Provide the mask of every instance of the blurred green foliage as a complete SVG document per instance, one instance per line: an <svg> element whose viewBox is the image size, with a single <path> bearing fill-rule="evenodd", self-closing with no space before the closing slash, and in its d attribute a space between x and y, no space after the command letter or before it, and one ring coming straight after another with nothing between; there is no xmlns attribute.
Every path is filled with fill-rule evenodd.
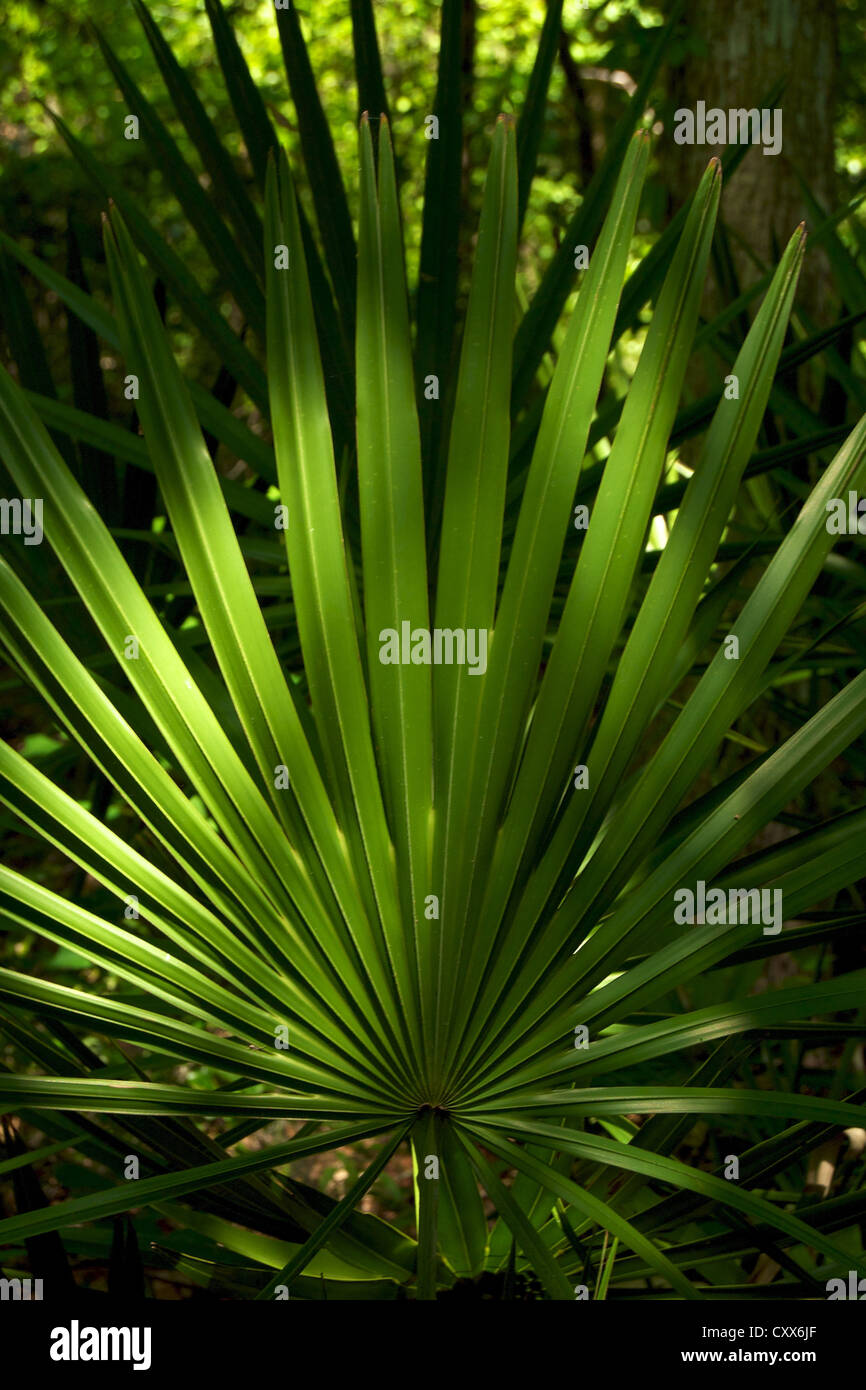
<svg viewBox="0 0 866 1390"><path fill-rule="evenodd" d="M49 257L51 230L59 240L70 216L86 230L84 250L99 259L98 200L70 158L43 106L46 102L113 167L122 168L127 186L145 199L153 222L196 261L196 246L148 153L122 133L125 108L90 27L96 24L172 130L185 153L193 153L177 123L132 6L111 0L7 0L0 37L0 131L4 152L0 189L0 219L10 235L33 237ZM586 167L627 100L623 78L638 71L649 33L664 17L669 4L566 1L563 26L569 41L570 73L560 59L553 72L544 137L525 233L525 262L536 268L526 287L530 294L592 169ZM440 5L412 0L389 0L374 5L387 91L392 93L394 134L400 165L410 268L417 254L425 144L422 118L432 109L439 35ZM485 148L497 112L519 110L546 8L542 0L498 0L476 6L474 55L466 108L467 196L477 203ZM351 198L353 192L358 114L353 69L351 17L348 0L312 0L297 6ZM243 159L241 140L229 110L203 4L150 0L149 9L177 56L192 75L199 94L233 156ZM866 166L866 123L861 59L866 25L864 0L838 0L840 63L837 166L855 184ZM283 67L272 0L236 0L228 9L249 66L291 152L295 146L296 124ZM666 212L663 186L649 183L646 229L658 226ZM701 41L689 34L671 49L669 63L676 68Z"/></svg>
<svg viewBox="0 0 866 1390"><path fill-rule="evenodd" d="M110 168L123 170L124 184L143 204L153 225L184 258L205 289L213 285L212 269L144 142L123 138L127 107L100 52L93 25L100 30L169 128L195 169L201 167L173 109L132 5L109 0L8 0L0 33L0 227L29 249L65 270L68 226L74 228L95 293L105 290L100 225L102 201L68 153L45 108L54 109ZM649 4L615 0L565 0L560 56L553 69L542 145L522 239L519 284L528 302L562 237L660 24L670 9L670 0ZM465 237L473 235L490 132L499 111L519 112L546 11L544 0L498 0L465 7L475 26L466 43L465 102ZM421 0L379 0L374 9L401 181L409 275L414 278L420 246L422 195L426 146L423 117L433 109L441 6ZM310 0L297 6L353 209L356 203L357 94L354 75L351 8L347 0ZM203 1L147 0L150 12L188 73L239 169L249 174L243 143L229 107ZM840 202L859 187L866 164L866 120L861 62L866 21L865 0L838 0L839 58L837 167L841 177ZM299 152L296 117L288 89L272 0L236 0L227 9L248 64L291 156ZM658 175L647 182L635 253L643 254L669 215L669 194ZM24 276L43 335L65 353L62 306L37 290ZM169 309L181 360L206 377L217 368ZM701 48L701 40L686 26L669 51L669 67L675 69ZM665 118L663 80L652 99L657 118ZM295 157L292 165L302 178L303 162Z"/></svg>
<svg viewBox="0 0 866 1390"><path fill-rule="evenodd" d="M6 156L0 187L0 219L9 234L46 243L39 250L51 256L51 233L60 242L69 215L88 230L84 249L98 259L98 200L69 156L42 104L52 107L111 167L123 169L126 185L145 201L154 224L196 261L196 246L146 149L124 137L125 108L90 28L97 25L194 162L195 156L177 122L132 7L105 0L50 0L36 6L11 0L0 37L0 107ZM425 154L424 117L433 107L440 5L398 0L375 6L386 86L392 94L392 119L403 184L404 211L410 267L417 257ZM467 196L477 204L487 143L498 112L519 111L546 9L538 0L502 0L477 7L473 65L466 92ZM578 97L559 62L554 69L545 132L526 230L527 260L539 274L554 251L558 232L573 211L593 153L578 108ZM657 25L662 17L657 7L616 2L590 8L571 0L563 18L574 66L600 72L586 86L595 120L606 127L623 111L628 93L621 80L607 81L606 73L632 72L638 67L645 30ZM297 7L352 200L358 115L353 67L351 18L347 0L323 0ZM186 69L233 157L243 158L241 142L229 110L203 4L179 6L156 0L148 7ZM290 153L295 149L296 123L287 85L271 0L239 0L228 9L247 60Z"/></svg>

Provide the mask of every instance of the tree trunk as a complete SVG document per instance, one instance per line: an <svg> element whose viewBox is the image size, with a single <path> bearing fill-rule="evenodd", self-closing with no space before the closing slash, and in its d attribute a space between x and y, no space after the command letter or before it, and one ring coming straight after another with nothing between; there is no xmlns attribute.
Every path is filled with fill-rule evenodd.
<svg viewBox="0 0 866 1390"><path fill-rule="evenodd" d="M765 108L766 95L779 78L786 78L785 89L773 105L782 109L782 148L778 156L765 155L760 145L750 149L723 191L721 217L730 235L733 264L742 289L761 275L746 247L764 261L773 264L797 225L805 219L808 228L815 226L803 199L796 172L800 172L821 204L830 212L836 207L833 128L837 52L835 0L691 0L686 12L689 35L703 46L698 53L690 52L682 64L670 70L669 93L673 108L695 109L699 99L709 108ZM675 211L695 188L710 157L721 150L708 146L674 144L672 125L665 133L659 155ZM822 324L833 319L832 287L827 260L820 251L806 257L798 299L810 315ZM716 280L704 308L710 312L729 297Z"/></svg>

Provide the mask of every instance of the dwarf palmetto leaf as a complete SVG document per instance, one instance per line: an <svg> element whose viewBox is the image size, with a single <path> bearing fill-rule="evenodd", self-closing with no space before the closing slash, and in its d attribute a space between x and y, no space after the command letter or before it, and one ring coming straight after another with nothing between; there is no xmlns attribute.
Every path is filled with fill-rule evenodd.
<svg viewBox="0 0 866 1390"><path fill-rule="evenodd" d="M719 203L720 167L712 161L675 236L645 342L603 462L584 467L607 359L615 339L650 138L619 133L625 156L585 215L598 234L516 490L514 528L503 529L512 441L514 286L518 233L550 64L551 28L522 136L502 117L493 138L454 393L435 429L415 389L453 339L451 254L427 209L421 275L441 275L444 319L423 282L414 355L390 125L382 109L361 120L358 250L320 105L307 106L301 132L308 158L325 157L312 188L339 317L321 307L324 275L282 154L217 0L208 3L218 49L263 191L263 251L245 246L257 275L233 286L232 237L257 230L260 215L217 146L204 110L152 24L145 27L177 106L228 208L232 233L192 188L167 129L151 124L215 263L264 333L267 369L222 321L211 340L272 422L273 447L184 380L151 294L140 250L206 332L219 315L126 198L110 211L104 231L114 313L52 270L34 266L137 378L141 439L0 374L0 448L20 496L44 499L44 534L89 619L85 651L30 592L13 555L0 557L0 641L8 661L44 702L64 741L80 746L142 830L132 839L11 745L0 747L0 798L19 826L73 862L96 888L79 902L9 866L0 869L0 919L85 956L99 980L70 984L0 968L0 1026L32 1066L0 1073L0 1111L37 1116L48 1138L112 1166L110 1116L146 1147L155 1167L131 1189L116 1175L93 1193L0 1222L0 1244L150 1206L187 1225L180 1260L192 1272L219 1241L256 1263L260 1298L283 1283L308 1298L314 1271L338 1285L408 1283L425 1300L458 1277L529 1265L551 1298L573 1298L575 1279L596 1271L605 1297L636 1270L676 1296L696 1299L712 1279L673 1220L715 1204L744 1250L749 1222L778 1247L863 1265L836 1237L855 1208L795 1214L759 1192L765 1174L791 1162L797 1143L858 1122L860 1099L743 1086L735 1072L761 1037L857 1036L863 972L755 993L711 987L761 945L760 921L676 923L674 892L699 880L727 889L781 891L789 921L862 877L863 811L853 810L760 849L754 838L866 731L866 680L845 648L831 697L778 744L708 791L705 773L735 724L815 639L788 638L832 548L825 507L866 477L866 420L856 424L781 538L765 538L766 567L743 602L744 563L725 572L720 547L771 396L805 249L801 230L790 239L733 366L740 392L717 402L694 475L678 489L669 541L649 568L645 536L658 508ZM155 473L201 656L165 617L53 443L48 426ZM746 1151L740 1183L690 1167L672 1152L690 1114L794 1126ZM401 1146L412 1155L417 1242L355 1211ZM356 513L341 484L346 458L327 365L354 334ZM338 1202L292 1180L293 1161L375 1140ZM428 625L484 640L485 668L420 660ZM202 425L276 487L268 497L216 474ZM355 9L362 90L384 107L372 13ZM301 106L314 88L295 15L280 22L293 93ZM539 348L537 326L564 286L561 264L517 338L524 377ZM453 132L432 158L427 189L443 191L445 225L453 220ZM276 1118L302 1126L286 1143L232 1155L245 1136ZM767 954L845 930L829 919L764 941ZM138 1047L101 1069L85 1038ZM409 660L383 662L385 636L410 629ZM738 660L722 651L718 630L728 607ZM217 1142L197 1126L223 1116L237 1123ZM179 1084L177 1061L205 1068L197 1086ZM692 1007L681 992L700 975L711 991ZM589 526L574 536L573 506L591 499ZM262 528L238 539L232 511ZM287 626L297 664L281 659Z"/></svg>

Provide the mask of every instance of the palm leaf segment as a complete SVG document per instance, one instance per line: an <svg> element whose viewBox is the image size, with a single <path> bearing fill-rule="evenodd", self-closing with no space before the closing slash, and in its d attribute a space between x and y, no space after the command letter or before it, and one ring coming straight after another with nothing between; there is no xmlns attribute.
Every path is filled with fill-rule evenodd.
<svg viewBox="0 0 866 1390"><path fill-rule="evenodd" d="M0 561L1 636L10 658L146 825L175 874L158 867L8 746L0 748L3 802L151 925L116 924L5 867L0 872L4 917L81 951L137 994L138 1003L0 970L9 1026L23 1012L143 1046L152 1057L206 1062L233 1081L217 1091L75 1072L0 1078L3 1107L150 1117L211 1115L307 1121L297 1139L250 1156L210 1158L140 1182L135 1203L165 1202L376 1134L385 1145L343 1202L322 1210L262 1294L297 1278L324 1247L345 1251L354 1208L401 1142L412 1142L418 1207L418 1253L390 1255L385 1271L433 1297L438 1280L504 1266L513 1239L552 1296L566 1298L600 1232L615 1237L635 1268L695 1297L686 1261L653 1236L665 1217L639 1196L651 1179L768 1225L778 1240L842 1258L829 1235L748 1190L670 1159L679 1114L726 1112L738 1038L862 1003L862 975L643 1019L640 1012L755 940L755 926L670 928L673 891L693 879L784 889L788 918L859 876L860 811L729 868L756 832L866 728L866 676L856 677L781 747L673 820L734 722L765 689L770 664L830 551L824 503L863 480L866 421L853 429L736 617L739 661L716 653L666 735L634 772L650 725L714 630L720 612L717 550L769 397L805 246L801 231L789 243L734 367L740 396L720 401L661 559L632 607L694 331L721 185L715 160L698 189L672 256L584 531L576 540L571 515L620 304L649 146L643 132L631 140L556 363L513 525L506 526L519 183L514 128L501 118L493 139L449 434L439 534L427 533L416 379L434 381L436 362L414 361L389 126L361 121L356 330L358 565L349 539L308 267L309 242L283 155L269 157L264 227L267 388L290 593L303 658L304 688L284 671L203 438L198 408L174 360L122 213L114 207L105 230L119 344L139 383L144 443L223 685L219 702L173 640L22 391L0 375L0 427L6 464L22 494L45 498L45 534L130 688L92 673L4 559ZM383 633L474 633L477 662L382 661ZM0 1224L6 1240L126 1209L128 1192L117 1188ZM739 1111L824 1124L857 1123L853 1104L738 1091ZM686 1087L602 1083L607 1076L714 1041L721 1045ZM619 1119L606 1139L583 1128L588 1117ZM631 1143L622 1116L656 1116ZM490 1238L478 1183L502 1218Z"/></svg>

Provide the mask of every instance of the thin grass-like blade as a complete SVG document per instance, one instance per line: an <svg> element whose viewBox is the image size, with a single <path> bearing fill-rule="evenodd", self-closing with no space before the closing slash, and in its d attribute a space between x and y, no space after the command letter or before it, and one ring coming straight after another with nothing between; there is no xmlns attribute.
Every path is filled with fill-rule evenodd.
<svg viewBox="0 0 866 1390"><path fill-rule="evenodd" d="M356 287L356 250L350 215L341 172L296 10L291 6L275 10L285 66L296 114L302 149L327 265L347 340L353 339Z"/></svg>
<svg viewBox="0 0 866 1390"><path fill-rule="evenodd" d="M349 578L331 436L294 194L286 163L269 171L266 223L268 346L271 411L281 491L290 511L286 542L306 674L331 785L337 790L339 820L351 847L356 876L372 926L363 950L367 966L379 983L380 998L397 1036L405 1036L418 1066L421 1055L417 976L411 965L412 930L400 912L393 853L374 753L367 693L361 661L355 610ZM278 269L275 247L288 247L289 267Z"/></svg>
<svg viewBox="0 0 866 1390"><path fill-rule="evenodd" d="M362 121L357 338L357 450L362 544L367 663L371 707L381 776L395 845L402 910L413 926L423 1027L429 1030L432 1011L433 941L439 925L424 916L425 899L431 892L428 837L432 805L432 689L429 665L384 665L380 659L383 632L401 632L402 623L426 630L429 622L420 442L413 383L410 334L397 196L388 124L384 117L380 123L378 193L369 121Z"/></svg>
<svg viewBox="0 0 866 1390"><path fill-rule="evenodd" d="M261 220L234 165L189 78L162 34L158 25L142 0L133 0L136 12L174 105L187 133L197 150L210 179L215 203L233 226L237 251L247 259L259 284L263 281L262 266L257 254L262 235ZM263 313L263 303L259 295L258 306Z"/></svg>
<svg viewBox="0 0 866 1390"><path fill-rule="evenodd" d="M650 1240L610 1206L553 1168L536 1159L524 1148L505 1144L491 1131L473 1123L466 1128L501 1157L505 1158L521 1171L533 1177L576 1209L583 1217L596 1221L600 1226L620 1239L633 1250L642 1255L658 1274L667 1279L683 1298L693 1299L699 1296L696 1289ZM552 1139L561 1130L536 1121L527 1121L513 1126L518 1132L531 1136L534 1127L542 1135Z"/></svg>
<svg viewBox="0 0 866 1390"><path fill-rule="evenodd" d="M474 859L485 863L505 789L517 763L528 708L536 681L547 618L589 428L604 369L648 157L648 138L642 134L633 138L614 199L570 323L549 394L528 477L496 622L482 698L479 735L462 768L462 793L468 805L467 834ZM478 929L470 946L464 996L468 1001L492 946L492 937Z"/></svg>
<svg viewBox="0 0 866 1390"><path fill-rule="evenodd" d="M461 206L463 127L463 0L442 0L436 92L432 112L438 122L438 138L428 140L417 300L416 369L425 480L425 499L432 535L437 531L444 491L445 452L442 445L447 438L451 367L455 334ZM439 380L438 398L425 394L425 381L432 376Z"/></svg>
<svg viewBox="0 0 866 1390"><path fill-rule="evenodd" d="M186 1195L225 1183L252 1173L263 1172L313 1154L335 1150L346 1144L387 1131L392 1126L375 1123L340 1126L327 1134L290 1141L241 1157L222 1160L164 1175L139 1179L133 1187L125 1181L119 1187L0 1221L0 1244L5 1246L50 1231L59 1230L79 1222L103 1219L129 1210L130 1206L143 1207L155 1202Z"/></svg>
<svg viewBox="0 0 866 1390"><path fill-rule="evenodd" d="M406 1137L411 1126L408 1122L385 1144L377 1157L367 1168L332 1211L317 1227L315 1231L296 1254L273 1277L257 1297L262 1300L271 1298L279 1285L288 1284L306 1268L310 1261L325 1245L331 1237L351 1215L362 1197L366 1194Z"/></svg>
<svg viewBox="0 0 866 1390"><path fill-rule="evenodd" d="M577 210L564 233L560 247L550 263L516 335L514 347L514 379L512 401L516 409L522 404L529 390L574 282L574 246L591 245L596 236L618 176L629 143L643 115L650 89L682 13L683 0L675 0L668 18L646 60L646 64L626 111L614 130L604 156Z"/></svg>
<svg viewBox="0 0 866 1390"><path fill-rule="evenodd" d="M508 396L510 379L516 244L517 182L515 136L510 121L499 119L487 176L451 433L435 606L436 628L464 638L464 665L434 665L434 768L437 808L434 847L434 890L441 894L440 948L437 976L437 1066L441 1055L454 982L446 963L459 942L467 907L470 867L466 854L467 808L461 782L478 733L478 715L487 662L487 644L494 617L499 566L501 527L509 444Z"/></svg>

